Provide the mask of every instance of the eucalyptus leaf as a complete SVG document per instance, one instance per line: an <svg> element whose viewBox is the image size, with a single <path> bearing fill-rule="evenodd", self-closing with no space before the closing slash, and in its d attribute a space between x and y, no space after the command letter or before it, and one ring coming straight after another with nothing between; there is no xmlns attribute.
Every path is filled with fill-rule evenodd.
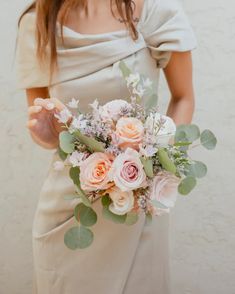
<svg viewBox="0 0 235 294"><path fill-rule="evenodd" d="M67 247L72 250L81 249L85 248L89 246L90 246L93 241L94 237L93 233L90 229L85 227L81 225L79 225L71 228L65 233L64 238L64 242Z"/></svg>
<svg viewBox="0 0 235 294"><path fill-rule="evenodd" d="M110 211L108 206L103 206L103 208L102 213L105 218L110 220L114 222L115 223L125 223L126 215L127 214L123 215L117 215L113 213Z"/></svg>
<svg viewBox="0 0 235 294"><path fill-rule="evenodd" d="M193 190L196 185L197 182L195 178L196 177L188 176L187 177L183 179L180 183L178 187L178 192L183 195L187 195L188 194Z"/></svg>
<svg viewBox="0 0 235 294"><path fill-rule="evenodd" d="M82 201L85 205L89 207L91 206L91 202L88 198L84 191L81 189L80 182L80 176L79 178L80 172L80 168L78 167L71 167L69 172L70 176L73 181L75 185L76 190Z"/></svg>
<svg viewBox="0 0 235 294"><path fill-rule="evenodd" d="M197 178L201 178L205 176L207 173L207 166L202 162L198 161L194 161L193 163L188 166L188 170L185 174L188 176L192 176Z"/></svg>
<svg viewBox="0 0 235 294"><path fill-rule="evenodd" d="M178 142L182 141L187 142L192 142L196 140L200 137L200 131L198 126L194 124L184 124L177 126L177 128L175 136L175 141Z"/></svg>
<svg viewBox="0 0 235 294"><path fill-rule="evenodd" d="M107 193L106 195L102 196L101 201L102 205L105 206L109 206L112 202L112 201Z"/></svg>
<svg viewBox="0 0 235 294"><path fill-rule="evenodd" d="M93 226L97 221L97 215L95 211L90 207L88 207L82 203L80 203L75 207L74 212L75 218L83 225L89 227L89 226Z"/></svg>
<svg viewBox="0 0 235 294"><path fill-rule="evenodd" d="M63 151L60 147L59 145L57 151L59 156L62 161L63 159L63 161L67 158L68 154Z"/></svg>
<svg viewBox="0 0 235 294"><path fill-rule="evenodd" d="M61 131L59 135L59 145L61 149L63 152L68 154L73 152L75 147L74 142L74 136L67 131Z"/></svg>
<svg viewBox="0 0 235 294"><path fill-rule="evenodd" d="M87 146L88 149L92 152L103 152L105 151L103 143L102 143L91 137L89 137L83 134L78 130L74 132L74 136L83 144Z"/></svg>
<svg viewBox="0 0 235 294"><path fill-rule="evenodd" d="M125 224L130 225L131 225L135 224L138 220L138 218L139 218L137 213L132 211L128 212L125 220Z"/></svg>
<svg viewBox="0 0 235 294"><path fill-rule="evenodd" d="M174 174L175 174L177 170L175 165L171 159L169 157L167 151L163 148L159 148L158 152L159 160L160 163L165 170L170 172Z"/></svg>
<svg viewBox="0 0 235 294"><path fill-rule="evenodd" d="M144 169L144 170L146 174L149 178L153 178L154 177L153 168L153 162L151 158L147 158L143 156L141 157L140 158L140 159L143 165Z"/></svg>
<svg viewBox="0 0 235 294"><path fill-rule="evenodd" d="M121 60L119 63L119 67L121 71L124 78L128 77L131 73L131 71L127 66L125 62Z"/></svg>
<svg viewBox="0 0 235 294"><path fill-rule="evenodd" d="M217 144L217 140L214 134L209 130L204 130L201 135L200 139L201 143L206 149L211 150L215 148Z"/></svg>

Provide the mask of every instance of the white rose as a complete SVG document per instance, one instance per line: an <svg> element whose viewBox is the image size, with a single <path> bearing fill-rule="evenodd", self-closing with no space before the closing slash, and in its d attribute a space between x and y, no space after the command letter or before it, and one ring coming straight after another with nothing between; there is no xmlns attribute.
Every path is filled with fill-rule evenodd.
<svg viewBox="0 0 235 294"><path fill-rule="evenodd" d="M175 134L176 130L176 126L173 120L169 117L165 115L163 115L159 113L154 113L156 114L150 114L146 120L145 127L148 130L154 134L155 132L156 134L156 142L160 145L167 145ZM163 123L160 129L160 131L158 126L162 120Z"/></svg>
<svg viewBox="0 0 235 294"><path fill-rule="evenodd" d="M131 210L133 210L132 209L134 205L134 196L132 191L124 192L119 189L120 188L114 187L110 189L109 195L113 202L109 206L110 211L118 215L123 215Z"/></svg>

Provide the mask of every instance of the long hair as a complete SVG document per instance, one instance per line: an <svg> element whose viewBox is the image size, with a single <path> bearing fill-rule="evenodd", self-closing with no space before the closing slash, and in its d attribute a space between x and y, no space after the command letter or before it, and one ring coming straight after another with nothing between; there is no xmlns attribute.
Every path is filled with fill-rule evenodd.
<svg viewBox="0 0 235 294"><path fill-rule="evenodd" d="M56 38L56 25L59 15L60 17L60 29L62 37L62 41L64 45L63 30L63 25L67 19L69 12L73 9L81 7L85 10L86 15L87 13L87 0L36 0L23 12L19 19L18 24L18 28L21 20L25 14L34 9L36 13L36 29L35 33L37 45L37 50L36 54L40 64L42 64L45 59L46 55L46 47L49 46L50 78L54 70L58 67L57 61ZM126 28L129 30L131 35L134 40L138 38L138 33L136 29L134 24L133 15L135 7L133 0L110 0L111 13L114 15L112 8L113 1L117 8L118 13L125 24Z"/></svg>

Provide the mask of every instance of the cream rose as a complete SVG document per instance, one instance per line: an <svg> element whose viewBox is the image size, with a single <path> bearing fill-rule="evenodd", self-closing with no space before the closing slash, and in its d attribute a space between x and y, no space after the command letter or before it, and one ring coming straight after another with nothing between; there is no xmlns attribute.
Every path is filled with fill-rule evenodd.
<svg viewBox="0 0 235 294"><path fill-rule="evenodd" d="M113 202L109 206L110 211L114 213L114 214L123 215L131 210L133 210L132 209L134 205L134 196L132 191L128 191L126 192L122 191L118 188L116 187L110 188L109 195Z"/></svg>
<svg viewBox="0 0 235 294"><path fill-rule="evenodd" d="M130 147L137 150L139 149L139 144L142 142L144 133L144 127L141 121L136 118L130 117L122 117L117 121L115 134L117 139L118 139L118 145L121 149L125 149L128 147Z"/></svg>
<svg viewBox="0 0 235 294"><path fill-rule="evenodd" d="M156 138L154 139L159 145L163 145L163 146L168 144L175 134L176 130L176 126L174 122L170 117L163 115L159 113L153 113L155 114L150 114L147 118L145 124L145 128L154 135L156 132ZM159 124L162 119L163 124L160 130L159 129Z"/></svg>
<svg viewBox="0 0 235 294"><path fill-rule="evenodd" d="M127 148L124 153L119 154L115 159L109 174L110 178L120 190L125 191L129 191L142 187L146 184L146 175L144 171L143 166L141 162L139 157L139 153L135 150L131 148Z"/></svg>
<svg viewBox="0 0 235 294"><path fill-rule="evenodd" d="M80 166L80 178L81 188L85 191L94 191L100 189L106 189L110 187L109 179L108 174L112 165L112 158L110 155L100 152L95 152L82 162Z"/></svg>
<svg viewBox="0 0 235 294"><path fill-rule="evenodd" d="M129 110L131 109L131 105L126 101L121 99L116 99L107 103L101 107L101 116L103 113L103 116L110 118L115 121L116 121L120 118L122 109L126 109Z"/></svg>
<svg viewBox="0 0 235 294"><path fill-rule="evenodd" d="M151 189L150 198L154 200L154 199L158 201L168 208L170 208L174 206L177 198L178 192L178 185L180 181L180 179L171 173L165 171L161 171L155 176L153 180Z"/></svg>

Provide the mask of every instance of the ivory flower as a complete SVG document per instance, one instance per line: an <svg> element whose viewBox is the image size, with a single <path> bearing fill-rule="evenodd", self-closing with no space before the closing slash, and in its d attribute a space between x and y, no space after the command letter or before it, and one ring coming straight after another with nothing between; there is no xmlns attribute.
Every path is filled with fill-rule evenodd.
<svg viewBox="0 0 235 294"><path fill-rule="evenodd" d="M120 188L114 187L110 189L109 194L109 195L113 202L109 206L110 211L114 213L114 214L123 215L131 210L132 210L134 203L134 196L132 191L130 191L124 192L119 189Z"/></svg>

